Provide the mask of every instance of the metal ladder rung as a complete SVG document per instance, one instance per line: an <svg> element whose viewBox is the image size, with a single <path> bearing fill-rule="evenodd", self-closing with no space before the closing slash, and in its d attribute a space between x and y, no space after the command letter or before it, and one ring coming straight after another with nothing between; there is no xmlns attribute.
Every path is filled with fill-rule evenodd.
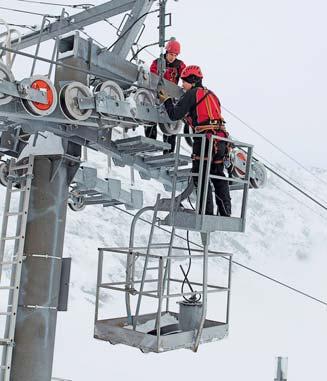
<svg viewBox="0 0 327 381"><path fill-rule="evenodd" d="M25 213L23 212L8 212L4 214L9 217L10 216L17 216L22 215Z"/></svg>
<svg viewBox="0 0 327 381"><path fill-rule="evenodd" d="M8 290L15 289L15 286L0 286L0 290Z"/></svg>
<svg viewBox="0 0 327 381"><path fill-rule="evenodd" d="M22 192L26 191L26 187L21 187L23 188L11 189L10 191L11 193Z"/></svg>
<svg viewBox="0 0 327 381"><path fill-rule="evenodd" d="M0 338L0 345L8 345L13 343L13 340L5 338ZM6 366L5 368L7 368ZM3 367L2 369L4 369Z"/></svg>
<svg viewBox="0 0 327 381"><path fill-rule="evenodd" d="M17 170L30 168L29 167L30 164L23 164L21 165L14 165L10 168L15 171Z"/></svg>
<svg viewBox="0 0 327 381"><path fill-rule="evenodd" d="M14 314L11 312L0 312L0 316L10 316Z"/></svg>
<svg viewBox="0 0 327 381"><path fill-rule="evenodd" d="M157 270L160 268L158 267L149 267L145 270Z"/></svg>
<svg viewBox="0 0 327 381"><path fill-rule="evenodd" d="M10 237L4 237L0 238L0 240L16 240L21 238L21 236L12 236Z"/></svg>

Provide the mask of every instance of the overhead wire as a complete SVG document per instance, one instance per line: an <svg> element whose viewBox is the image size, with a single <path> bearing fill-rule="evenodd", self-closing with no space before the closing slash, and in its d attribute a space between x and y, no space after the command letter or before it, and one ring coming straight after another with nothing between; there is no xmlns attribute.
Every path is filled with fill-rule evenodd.
<svg viewBox="0 0 327 381"><path fill-rule="evenodd" d="M43 5L58 6L72 8L76 9L77 8L85 9L86 10L96 5L88 3L84 4L68 4L60 3L48 2L33 0L15 0L15 1L27 3L38 4ZM6 1L8 0L3 0Z"/></svg>
<svg viewBox="0 0 327 381"><path fill-rule="evenodd" d="M267 138L248 123L247 123L238 116L233 112L226 107L222 106L223 109L233 117L236 119L248 128L253 132L259 136L264 140L289 159L294 162L305 171L315 178L321 182L325 183L327 186L327 181L325 181L318 176L314 174L307 168L301 163L286 152L270 140Z"/></svg>
<svg viewBox="0 0 327 381"><path fill-rule="evenodd" d="M299 187L287 179L283 176L278 173L278 172L271 168L266 164L262 163L266 169L281 179L289 185L295 189L303 195L319 206L325 210L327 210L327 206L324 205L320 202L304 191Z"/></svg>
<svg viewBox="0 0 327 381"><path fill-rule="evenodd" d="M261 162L263 161L267 163L277 171L285 176L291 181L294 183L295 183L315 197L325 204L327 204L326 201L316 194L314 193L302 184L297 180L293 178L278 166L272 163L265 158L261 155L256 152L254 154L256 158L259 158Z"/></svg>
<svg viewBox="0 0 327 381"><path fill-rule="evenodd" d="M279 280L254 269L239 262L232 259L232 263L244 269L271 281L294 292L299 294L316 302L323 305L327 306L327 302L314 296L310 295L310 294ZM133 217L135 216L134 214L117 206L112 207L120 211ZM159 225L155 224L155 227L170 234L172 233L169 230L164 228ZM189 244L190 243L199 248L203 249L203 246L195 242L189 240ZM175 233L176 237L184 241L188 240L184 237ZM144 222L151 225L153 223L141 217L139 219ZM228 261L230 260L227 258L221 257Z"/></svg>
<svg viewBox="0 0 327 381"><path fill-rule="evenodd" d="M283 189L277 185L273 183L272 182L272 186L279 190L281 192L285 194L297 202L301 204L301 206L303 206L315 214L323 219L327 222L327 218L321 214L317 211L312 208L308 205L304 203L300 200L294 196L290 193Z"/></svg>
<svg viewBox="0 0 327 381"><path fill-rule="evenodd" d="M140 52L140 51L145 50L148 54L154 58L157 58L154 54L147 49L146 48L150 46L152 46L158 44L157 42L155 43L146 45L142 47L138 44L136 44L136 45L139 50L135 53L134 53L132 58L129 60L131 61L136 57L134 56ZM120 29L107 19L102 20L104 21L110 25L113 28L117 31Z"/></svg>
<svg viewBox="0 0 327 381"><path fill-rule="evenodd" d="M140 16L135 20L134 21L124 32L125 33L120 34L118 38L106 49L109 50L117 44L130 30L134 27L136 23L146 16L150 14L155 13L159 11L159 9L157 9L150 11L146 12Z"/></svg>
<svg viewBox="0 0 327 381"><path fill-rule="evenodd" d="M19 13L35 15L45 17L51 18L60 19L60 14L59 16L46 14L35 12L24 10L12 8L4 7L0 6L0 9L4 10L11 11Z"/></svg>

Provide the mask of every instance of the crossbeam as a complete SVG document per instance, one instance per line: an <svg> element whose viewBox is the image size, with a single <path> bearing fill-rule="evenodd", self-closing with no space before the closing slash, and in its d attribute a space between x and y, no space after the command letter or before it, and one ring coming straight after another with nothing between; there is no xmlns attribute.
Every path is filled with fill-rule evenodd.
<svg viewBox="0 0 327 381"><path fill-rule="evenodd" d="M131 10L134 6L137 0L112 0L105 3L82 11L73 16L66 17L60 21L53 22L46 26L40 37L40 31L36 31L23 36L19 43L17 39L13 40L12 45L13 49L24 49L37 44L39 41L42 42L58 37L60 35L74 31L103 20Z"/></svg>

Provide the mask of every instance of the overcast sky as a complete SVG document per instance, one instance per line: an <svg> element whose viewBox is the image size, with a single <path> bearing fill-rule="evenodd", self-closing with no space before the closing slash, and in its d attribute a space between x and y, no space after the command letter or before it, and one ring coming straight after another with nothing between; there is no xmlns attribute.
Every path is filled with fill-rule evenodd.
<svg viewBox="0 0 327 381"><path fill-rule="evenodd" d="M180 57L188 64L199 64L204 72L206 85L218 94L223 105L305 165L327 168L326 162L324 161L327 119L325 109L327 82L326 76L327 56L325 47L327 2L323 0L306 1L302 0L217 0L181 0L177 2L169 0L167 9L173 13L173 25L167 32L168 36L176 36L182 44L182 53ZM254 143L257 152L269 160L284 161L283 156L231 116L225 110L224 115L228 122L228 128L233 136ZM60 7L38 5L6 0L0 0L0 5L7 6L44 13L60 14ZM102 22L86 30L106 46L114 40L113 30L109 25ZM41 17L1 11L0 16L11 22L29 24L40 23ZM144 44L157 40L157 15L150 15L146 21L147 27L140 42ZM20 76L26 67L18 60L15 70ZM142 57L150 63L153 58L146 51ZM149 48L154 55L159 53L158 48ZM118 25L121 18L115 18L111 20ZM91 2L99 5L103 1L97 0ZM70 13L77 11L67 8ZM79 2L72 0L69 4ZM44 56L50 53L43 51Z"/></svg>

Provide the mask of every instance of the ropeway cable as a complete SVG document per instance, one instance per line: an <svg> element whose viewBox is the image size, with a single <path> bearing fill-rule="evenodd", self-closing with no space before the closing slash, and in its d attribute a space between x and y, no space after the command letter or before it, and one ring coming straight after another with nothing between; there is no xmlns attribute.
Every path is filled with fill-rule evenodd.
<svg viewBox="0 0 327 381"><path fill-rule="evenodd" d="M318 216L325 220L327 223L327 218L321 214L317 211L312 208L298 199L288 192L284 190L280 187L273 183L272 182L272 186L279 190L281 192L288 196L299 203L303 206L310 210L310 211L314 213Z"/></svg>
<svg viewBox="0 0 327 381"><path fill-rule="evenodd" d="M86 4L69 4L48 2L32 0L14 0L17 1L27 3L39 4L42 5L59 6L71 8L75 8L73 9L79 8L87 10L88 9L95 6L96 5L88 3ZM4 0L6 1L8 0Z"/></svg>
<svg viewBox="0 0 327 381"><path fill-rule="evenodd" d="M17 9L13 8L1 7L0 5L0 9L5 10L21 13L26 14L36 15L39 16L51 18L60 19L60 16L58 16L46 14L39 13L30 11Z"/></svg>
<svg viewBox="0 0 327 381"><path fill-rule="evenodd" d="M243 264L232 259L232 263L240 267L258 275L275 283L290 290L310 299L320 304L327 306L327 302L311 295L294 287L287 284L276 279L261 272ZM134 214L117 206L112 207L116 209L129 215L134 217ZM156 224L155 223L155 227L168 233L171 234L170 231ZM188 242L202 249L204 248L201 245L191 241ZM139 219L146 223L151 224L153 223L141 217ZM182 236L175 233L175 236L185 241L187 240ZM221 257L228 261L229 259Z"/></svg>
<svg viewBox="0 0 327 381"><path fill-rule="evenodd" d="M289 180L298 185L303 189L310 193L311 194L317 199L318 199L325 204L327 204L326 201L316 194L312 192L297 180L288 175L285 171L278 166L270 162L265 158L261 155L259 155L256 151L254 154L256 158L259 158L260 160L265 162L277 171L287 177Z"/></svg>
<svg viewBox="0 0 327 381"><path fill-rule="evenodd" d="M259 136L268 143L292 161L294 162L304 170L312 176L314 177L321 182L325 183L327 186L327 182L322 179L318 176L314 174L307 168L297 160L290 155L262 134L249 124L247 123L226 107L222 106L222 108L226 111L232 116L248 128L253 132Z"/></svg>
<svg viewBox="0 0 327 381"><path fill-rule="evenodd" d="M159 11L159 9L154 9L156 10L149 11L145 13L140 16L126 29L124 33L120 34L118 38L106 49L109 50L113 47L134 27L136 23L140 21L141 19L150 14L155 13Z"/></svg>
<svg viewBox="0 0 327 381"><path fill-rule="evenodd" d="M296 185L294 184L276 171L264 163L262 163L266 169L281 179L289 185L295 189L303 195L308 198L319 206L325 210L327 210L327 207L314 198L306 192L304 191Z"/></svg>

